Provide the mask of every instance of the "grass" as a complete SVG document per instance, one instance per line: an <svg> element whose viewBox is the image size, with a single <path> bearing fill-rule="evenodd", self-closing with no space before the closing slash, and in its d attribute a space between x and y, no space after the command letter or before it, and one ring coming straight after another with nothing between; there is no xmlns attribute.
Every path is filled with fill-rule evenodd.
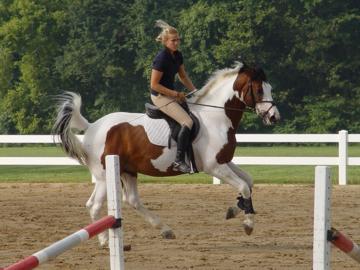
<svg viewBox="0 0 360 270"><path fill-rule="evenodd" d="M81 166L0 166L0 182L84 182L89 182L91 177L87 169ZM255 183L297 184L302 183L306 184L314 182L314 166L264 166L248 165L240 167L253 177ZM298 146L277 146L260 147L256 146L241 146L236 149L235 156L337 156L338 149L336 145ZM14 157L18 156L27 157L42 157L46 156L50 157L65 156L59 147L31 145L33 146L15 147L0 147L0 157ZM140 183L201 183L205 184L212 183L212 177L202 173L194 175L187 175L172 177L155 178L143 175L139 175ZM360 169L356 166L348 166L348 184L360 184ZM360 145L356 144L349 146L349 156L360 156ZM338 183L338 170L336 166L332 167L332 182Z"/></svg>

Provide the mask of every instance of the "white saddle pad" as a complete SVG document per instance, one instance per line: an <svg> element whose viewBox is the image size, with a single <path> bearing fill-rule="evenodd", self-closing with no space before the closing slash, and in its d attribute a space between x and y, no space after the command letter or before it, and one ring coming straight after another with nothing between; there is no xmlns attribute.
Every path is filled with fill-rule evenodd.
<svg viewBox="0 0 360 270"><path fill-rule="evenodd" d="M169 126L165 120L161 119L154 119L150 118L146 115L145 114L144 121L144 128L151 143L156 145L163 146L168 146L168 142L170 134L170 130ZM171 141L171 146L176 145L176 143L172 138Z"/></svg>

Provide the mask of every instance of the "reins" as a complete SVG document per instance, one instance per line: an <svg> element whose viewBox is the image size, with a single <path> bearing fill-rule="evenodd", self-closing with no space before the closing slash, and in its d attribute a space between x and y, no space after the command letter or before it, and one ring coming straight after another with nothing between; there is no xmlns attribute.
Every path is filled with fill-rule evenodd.
<svg viewBox="0 0 360 270"><path fill-rule="evenodd" d="M225 110L235 111L244 112L256 112L256 111L255 107L249 106L245 101L241 100L240 100L245 106L245 108L234 108L222 106L213 105L200 103L186 101L187 104L206 107L215 108ZM250 93L252 100L255 101L255 96L253 92L252 85L252 80L250 80L247 91L245 92L244 96L246 96ZM261 114L262 119L263 118L267 115L271 108L275 106L275 103L272 101L262 101L257 103L270 103L271 105L265 113ZM199 91L201 89L196 89L191 92L190 92L184 96L190 98L194 93L195 93ZM175 99L160 107L159 109L168 105L173 102L177 102L176 101ZM144 116L145 116L145 114L129 121L130 122L134 121Z"/></svg>
<svg viewBox="0 0 360 270"><path fill-rule="evenodd" d="M244 100L240 100L245 106L246 107L242 109L240 108L233 108L229 107L212 105L199 103L191 102L186 102L189 104L194 105L221 109L234 111L247 112L252 112L256 111L255 107L249 106ZM250 92L250 94L252 99L255 103L256 98L253 92L252 81L251 79L248 84L248 87L244 95L245 98ZM269 108L265 113L261 114L262 119L263 118L267 115L271 108L275 105L273 101L262 101L257 103L270 103L271 105ZM200 90L194 90L194 91L185 96L191 96L191 95Z"/></svg>
<svg viewBox="0 0 360 270"><path fill-rule="evenodd" d="M190 102L187 102L188 104L201 106L215 108L227 110L240 111L244 112L249 111L254 111L254 108L246 107L244 109L238 108L232 108L220 106L206 104Z"/></svg>

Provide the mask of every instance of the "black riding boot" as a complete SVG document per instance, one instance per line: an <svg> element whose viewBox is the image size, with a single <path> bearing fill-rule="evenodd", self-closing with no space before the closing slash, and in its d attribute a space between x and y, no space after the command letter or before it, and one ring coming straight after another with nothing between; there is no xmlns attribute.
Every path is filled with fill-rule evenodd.
<svg viewBox="0 0 360 270"><path fill-rule="evenodd" d="M178 134L177 147L177 152L175 162L173 162L173 169L176 171L180 171L184 173L188 173L192 172L188 164L186 164L185 159L185 154L188 148L190 141L190 129L185 125L183 126L182 126Z"/></svg>

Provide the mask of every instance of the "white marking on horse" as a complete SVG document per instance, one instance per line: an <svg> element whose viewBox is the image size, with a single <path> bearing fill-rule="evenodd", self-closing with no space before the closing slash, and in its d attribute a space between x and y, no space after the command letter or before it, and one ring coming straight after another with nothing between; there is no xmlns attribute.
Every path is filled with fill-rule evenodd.
<svg viewBox="0 0 360 270"><path fill-rule="evenodd" d="M168 171L167 170L171 165L175 159L176 153L176 146L175 146L170 149L166 147L163 150L163 154L160 155L157 159L151 160L151 162L154 167L160 171L164 172Z"/></svg>

